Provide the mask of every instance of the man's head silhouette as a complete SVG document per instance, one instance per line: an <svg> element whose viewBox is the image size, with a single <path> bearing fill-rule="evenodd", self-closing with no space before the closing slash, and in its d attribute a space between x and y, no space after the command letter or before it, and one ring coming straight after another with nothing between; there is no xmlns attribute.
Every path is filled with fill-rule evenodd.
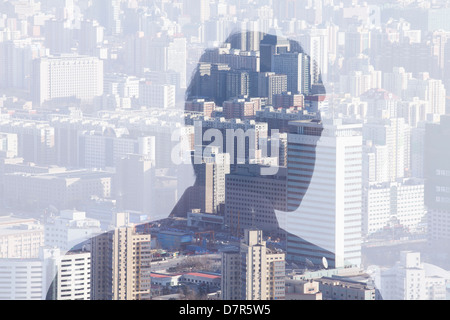
<svg viewBox="0 0 450 320"><path fill-rule="evenodd" d="M306 97L316 94L325 95L325 89L322 83L311 83L310 66L311 60L298 41L288 39L276 33L266 33L250 31L233 33L220 47L206 50L201 57L186 91L186 98L185 111L192 111L192 101L211 102L223 113L216 112L215 117L225 117L229 121L245 121L256 117L247 117L242 112L233 117L223 111L225 101L235 99L248 100L255 98L266 98L265 103L273 100L261 95L261 75L269 73L275 75L284 71L287 81L287 85L283 93L300 94ZM275 210L292 211L296 209L291 203L290 210L285 206L279 207L280 201L272 201L271 205ZM278 129L285 133L297 131L296 126L279 128L273 126L269 129ZM246 152L246 167L251 166L248 162L248 153L249 143L248 136L245 144ZM318 111L315 116L315 126L321 128L320 114ZM231 154L232 161L236 159L236 150L220 150ZM204 186L197 180L197 194L204 191ZM211 109L205 109L195 111L202 111L208 115L212 115ZM302 195L297 195L297 207L301 205ZM202 135L210 127L202 123ZM195 173L198 179L200 167L194 166ZM270 88L274 91L267 94L281 93L280 89ZM232 166L231 172L239 170L239 166ZM314 159L316 154L311 153L309 158ZM252 170L253 175L258 172L262 170ZM203 147L209 143L202 140ZM301 108L298 112L304 112ZM316 134L320 135L320 129ZM255 163L256 167L261 166Z"/></svg>

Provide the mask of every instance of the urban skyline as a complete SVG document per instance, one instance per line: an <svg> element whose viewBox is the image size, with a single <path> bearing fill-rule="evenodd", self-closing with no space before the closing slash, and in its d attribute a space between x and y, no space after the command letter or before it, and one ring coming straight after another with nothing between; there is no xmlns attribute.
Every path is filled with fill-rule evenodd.
<svg viewBox="0 0 450 320"><path fill-rule="evenodd" d="M450 157L449 150L450 108L447 90L450 84L450 5L447 1L269 0L57 0L0 0L0 300L450 300Z"/></svg>

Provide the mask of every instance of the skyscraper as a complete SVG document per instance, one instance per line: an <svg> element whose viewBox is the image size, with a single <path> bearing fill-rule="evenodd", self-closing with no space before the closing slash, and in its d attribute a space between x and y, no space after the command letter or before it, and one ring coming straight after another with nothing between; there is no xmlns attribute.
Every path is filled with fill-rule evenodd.
<svg viewBox="0 0 450 320"><path fill-rule="evenodd" d="M273 56L273 60L272 71L278 74L283 74L287 75L287 91L291 92L294 94L300 93L305 95L309 95L311 88L310 60L309 56L303 53L293 52L295 53L286 53L276 54Z"/></svg>
<svg viewBox="0 0 450 320"><path fill-rule="evenodd" d="M326 119L323 125L314 120L289 122L294 129L288 136L288 160L287 209L286 226L290 226L287 242L287 255L288 259L302 263L309 261L317 266L321 266L323 257L327 259L330 267L338 268L350 265L359 265L361 261L361 225L362 197L361 183L362 167L362 143L361 124L346 124L339 120L330 120Z"/></svg>

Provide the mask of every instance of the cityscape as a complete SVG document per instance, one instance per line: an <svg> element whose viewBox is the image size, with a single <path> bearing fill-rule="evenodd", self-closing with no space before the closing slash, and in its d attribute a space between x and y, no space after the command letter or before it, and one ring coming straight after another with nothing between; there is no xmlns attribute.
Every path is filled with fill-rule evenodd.
<svg viewBox="0 0 450 320"><path fill-rule="evenodd" d="M365 300L450 300L450 92L450 0L0 0L0 300L152 300L156 301Z"/></svg>

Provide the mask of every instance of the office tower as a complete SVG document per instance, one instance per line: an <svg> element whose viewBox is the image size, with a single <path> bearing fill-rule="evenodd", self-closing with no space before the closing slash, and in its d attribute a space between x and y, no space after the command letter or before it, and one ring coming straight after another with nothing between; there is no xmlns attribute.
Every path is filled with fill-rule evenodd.
<svg viewBox="0 0 450 320"><path fill-rule="evenodd" d="M421 256L419 252L402 251L400 254L400 260L392 268L381 271L381 285L380 290L384 300L446 300L446 281L448 281L448 276L445 271L435 266L421 262Z"/></svg>
<svg viewBox="0 0 450 320"><path fill-rule="evenodd" d="M267 247L261 230L253 229L247 229L241 242L239 249L234 251L227 251L222 254L222 300L283 300L285 296L285 254L278 252Z"/></svg>
<svg viewBox="0 0 450 320"><path fill-rule="evenodd" d="M450 124L450 116L441 116L440 124L426 124L425 130L424 159L425 197L426 204L429 216L429 225L428 233L430 239L435 246L448 251L446 244L450 236L450 212L449 208L450 198L450 136L449 132Z"/></svg>
<svg viewBox="0 0 450 320"><path fill-rule="evenodd" d="M203 155L199 162L194 157L194 169L196 173L196 182L200 187L198 197L203 198L204 196L204 202L200 208L202 212L216 214L221 213L221 206L225 204L225 194L226 190L225 181L226 175L230 173L230 155L221 153L220 148L211 146L204 148L200 145L195 147L203 149ZM201 154L201 150L195 154Z"/></svg>
<svg viewBox="0 0 450 320"><path fill-rule="evenodd" d="M299 40L303 48L304 52L310 56L311 65L310 69L311 77L311 83L315 84L327 81L328 71L328 67L329 63L328 59L329 49L328 51L329 43L329 32L326 28L322 29L313 28L306 33L300 36Z"/></svg>
<svg viewBox="0 0 450 320"><path fill-rule="evenodd" d="M115 194L117 198L119 210L124 210L135 211L147 214L151 214L154 213L155 201L164 201L164 199L155 199L154 194L155 174L154 163L149 156L135 154L126 154L118 162L117 166L115 184Z"/></svg>
<svg viewBox="0 0 450 320"><path fill-rule="evenodd" d="M294 127L288 137L288 161L287 202L286 227L291 234L287 239L287 259L304 263L309 259L316 267L321 265L324 256L328 261L330 268L339 268L350 265L361 265L361 230L362 192L361 188L362 180L362 141L361 124L346 124L339 120L326 120L323 124L313 120L305 121L294 121L289 124Z"/></svg>
<svg viewBox="0 0 450 320"><path fill-rule="evenodd" d="M99 9L106 12L106 24L105 26L108 34L110 35L117 36L121 34L123 30L122 22L121 17L121 0L106 0L106 3L103 4L103 8Z"/></svg>
<svg viewBox="0 0 450 320"><path fill-rule="evenodd" d="M214 101L207 101L204 99L195 99L191 101L186 101L185 106L185 110L187 111L198 112L202 113L207 117L212 117L215 110L216 105L215 105Z"/></svg>
<svg viewBox="0 0 450 320"><path fill-rule="evenodd" d="M260 43L260 72L271 72L276 71L272 68L274 68L274 55L285 53L290 51L290 42L286 39L280 34L279 30L273 30L272 34L266 34Z"/></svg>
<svg viewBox="0 0 450 320"><path fill-rule="evenodd" d="M389 161L390 181L395 181L399 178L403 178L405 175L405 169L408 168L408 164L410 144L410 128L405 124L405 120L402 118L393 118L387 119L369 121L364 125L363 130L364 141L372 141L373 145L386 146L388 147Z"/></svg>
<svg viewBox="0 0 450 320"><path fill-rule="evenodd" d="M287 91L291 92L295 94L301 93L299 94L309 95L311 90L310 60L309 56L303 53L294 52L296 53L285 53L277 54L273 56L273 60L272 71L278 74L283 74L287 75Z"/></svg>
<svg viewBox="0 0 450 320"><path fill-rule="evenodd" d="M83 101L91 101L96 97L103 95L103 61L97 58L84 56L72 55L63 55L59 56L47 57L35 60L34 67L32 95L33 93L33 103L40 105L45 102L57 99L59 100L74 97Z"/></svg>
<svg viewBox="0 0 450 320"><path fill-rule="evenodd" d="M277 221L274 210L286 211L286 171L279 168L277 175L261 176L261 166L257 165L240 165L237 169L226 176L226 188L225 193L226 199L225 203L226 205L225 220L232 234L241 234L246 229L254 226L264 231L277 233L279 224L282 225L282 221Z"/></svg>
<svg viewBox="0 0 450 320"><path fill-rule="evenodd" d="M97 236L93 238L92 243L92 300L146 300L150 299L150 290L151 282L150 273L151 251L150 242L152 237L148 234L141 234L136 231L134 225L123 225L117 227L113 230Z"/></svg>
<svg viewBox="0 0 450 320"><path fill-rule="evenodd" d="M61 250L62 254L74 248L80 249L81 244L101 231L100 226L100 222L94 219L86 218L86 213L84 212L73 210L62 210L59 216L49 218L45 223L45 245L49 247L55 247Z"/></svg>
<svg viewBox="0 0 450 320"><path fill-rule="evenodd" d="M265 72L263 73L258 73L257 84L256 89L254 93L249 93L253 96L262 97L267 97L268 99L267 101L268 105L273 105L274 97L282 94L287 92L287 75L278 75L274 73L270 72Z"/></svg>
<svg viewBox="0 0 450 320"><path fill-rule="evenodd" d="M50 285L47 292L46 297L47 300L91 300L91 253L81 250L69 252L63 255L59 249L44 249L42 255L44 255L44 262L47 270L52 269L55 271L47 275L54 275L52 280L49 276L47 280Z"/></svg>
<svg viewBox="0 0 450 320"><path fill-rule="evenodd" d="M239 70L238 71L230 70L226 75L226 87L225 96L226 100L241 97L245 97L249 96L250 92L250 76L248 72Z"/></svg>
<svg viewBox="0 0 450 320"><path fill-rule="evenodd" d="M0 259L23 259L38 258L40 247L44 245L44 228L37 220L31 219L24 219L11 216L2 216L0 219L0 241L2 245L0 248Z"/></svg>
<svg viewBox="0 0 450 320"><path fill-rule="evenodd" d="M372 141L368 140L363 147L363 185L376 184L380 184L391 181L390 176L390 163L388 151L388 147L385 145L374 145Z"/></svg>
<svg viewBox="0 0 450 320"><path fill-rule="evenodd" d="M139 104L141 107L154 108L170 109L175 107L175 86L171 85L154 84L148 81L141 81L139 87Z"/></svg>

